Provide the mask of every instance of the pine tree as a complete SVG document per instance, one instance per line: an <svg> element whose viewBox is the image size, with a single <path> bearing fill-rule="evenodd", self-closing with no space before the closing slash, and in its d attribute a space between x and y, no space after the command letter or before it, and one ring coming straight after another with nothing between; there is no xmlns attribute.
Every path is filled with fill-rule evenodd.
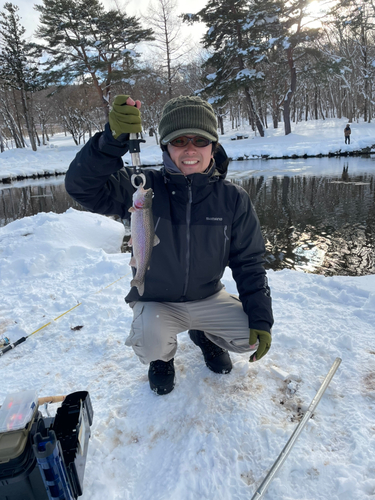
<svg viewBox="0 0 375 500"><path fill-rule="evenodd" d="M205 65L213 67L216 71L207 76L208 82L204 90L208 94L213 95L216 102L223 102L240 91L244 93L250 112L254 119L260 135L264 137L264 128L261 117L255 109L255 99L264 94L265 82L265 67L274 65L271 71L272 78L275 73L273 69L277 68L277 74L289 74L288 88L281 101L273 103L275 121L280 107L283 111L285 134L291 133L290 118L290 105L297 86L297 76L296 61L306 54L305 48L312 44L319 34L319 29L311 29L303 25L306 15L309 0L254 0L250 2L246 0L209 0L206 6L194 16L185 15L185 20L206 22L208 30L203 40L204 46L212 52ZM270 86L276 90L279 85L275 82Z"/></svg>
<svg viewBox="0 0 375 500"><path fill-rule="evenodd" d="M80 77L84 77L92 83L98 92L106 118L108 116L111 93L111 85L120 80L129 76L134 67L133 60L136 55L133 49L140 42L152 39L152 29L142 29L138 19L134 17L129 17L118 10L105 11L103 5L97 0L43 0L43 5L36 5L35 9L40 12L40 25L35 34L47 44L44 48L50 56L46 65L50 81L62 84L74 83Z"/></svg>
<svg viewBox="0 0 375 500"><path fill-rule="evenodd" d="M32 56L32 48L24 39L25 28L20 23L20 19L17 13L18 7L10 3L5 3L3 12L1 13L0 24L0 33L2 41L0 47L0 78L8 86L19 91L23 113L30 141L33 151L37 150L34 134L34 128L32 115L29 107L28 92L37 89L38 71Z"/></svg>
<svg viewBox="0 0 375 500"><path fill-rule="evenodd" d="M263 84L264 75L259 69L259 65L265 57L269 38L274 37L278 27L278 13L280 9L278 1L262 1L256 0L250 4L247 0L209 0L205 7L193 16L185 15L185 20L190 22L199 21L204 22L207 26L208 30L203 39L204 47L211 52L205 64L206 68L213 67L216 71L207 76L207 84L204 90L208 95L214 96L214 102L221 105L231 96L243 91L251 115L254 119L260 135L264 137L264 125L256 109L254 97Z"/></svg>
<svg viewBox="0 0 375 500"><path fill-rule="evenodd" d="M296 61L302 59L308 52L307 47L311 46L318 37L320 33L320 29L307 27L304 23L307 16L308 7L310 0L293 0L284 4L281 19L283 28L282 47L286 55L286 59L289 70L289 87L285 95L283 103L283 111L285 135L291 134L290 111L291 102L297 87L297 74Z"/></svg>

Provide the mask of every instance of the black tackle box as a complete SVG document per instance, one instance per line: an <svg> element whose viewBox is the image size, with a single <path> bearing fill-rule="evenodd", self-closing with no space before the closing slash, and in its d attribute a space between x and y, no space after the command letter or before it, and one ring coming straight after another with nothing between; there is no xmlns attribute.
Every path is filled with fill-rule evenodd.
<svg viewBox="0 0 375 500"><path fill-rule="evenodd" d="M56 413L55 417L43 417L38 408L38 400L33 390L8 396L0 409L0 500L73 500L82 495L84 472L93 417L93 411L88 391L80 391L67 395Z"/></svg>

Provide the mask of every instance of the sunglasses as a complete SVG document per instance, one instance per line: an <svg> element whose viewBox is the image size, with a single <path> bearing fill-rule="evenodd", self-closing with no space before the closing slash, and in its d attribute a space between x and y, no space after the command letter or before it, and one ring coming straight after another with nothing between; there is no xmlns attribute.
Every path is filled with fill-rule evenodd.
<svg viewBox="0 0 375 500"><path fill-rule="evenodd" d="M205 147L212 143L210 140L200 136L195 136L191 138L184 136L180 136L170 141L169 144L170 144L175 147L183 147L187 146L189 142L193 142L191 143L196 147L200 148Z"/></svg>

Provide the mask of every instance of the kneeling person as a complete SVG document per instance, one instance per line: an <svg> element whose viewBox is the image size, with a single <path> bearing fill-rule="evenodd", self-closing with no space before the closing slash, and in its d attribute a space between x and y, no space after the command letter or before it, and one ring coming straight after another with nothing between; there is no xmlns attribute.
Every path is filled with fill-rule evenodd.
<svg viewBox="0 0 375 500"><path fill-rule="evenodd" d="M148 376L151 389L161 395L172 392L175 382L174 358L177 348L177 335L187 330L192 341L201 349L207 367L217 373L230 373L232 366L228 351L242 353L254 351L249 358L251 362L258 360L267 353L271 345L271 329L273 322L271 299L263 259L265 248L259 222L248 195L242 188L226 180L228 160L224 150L218 143L217 121L211 105L198 97L180 96L169 101L164 107L159 127L160 142L163 153L163 167L159 170L144 170L146 185L154 190L153 215L156 234L160 242L152 251L150 269L146 272L144 292L141 297L134 286L125 299L133 310L133 323L125 344L132 347L142 363L149 365ZM73 161L66 176L66 189L71 196L89 210L108 215L116 214L123 218L128 217L134 190L130 180L132 169L124 166L121 158L128 150L129 133L141 132L140 101L134 101L128 96L116 96L104 133L97 133L81 150ZM220 281L227 265L231 268L239 296L227 293Z"/></svg>

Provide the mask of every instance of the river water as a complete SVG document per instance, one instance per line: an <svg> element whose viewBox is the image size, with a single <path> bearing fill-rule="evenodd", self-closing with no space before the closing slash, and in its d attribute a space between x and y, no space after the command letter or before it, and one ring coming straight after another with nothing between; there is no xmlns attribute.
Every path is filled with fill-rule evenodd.
<svg viewBox="0 0 375 500"><path fill-rule="evenodd" d="M239 184L249 193L258 215L266 243L266 267L276 270L287 268L327 275L356 275L375 274L375 161L371 158L350 158L343 160L324 158L320 159L230 162L228 179ZM43 180L19 182L9 186L5 185L0 188L0 225L3 226L14 220L42 212L64 213L70 206L82 211L82 206L73 201L64 189L63 177Z"/></svg>

